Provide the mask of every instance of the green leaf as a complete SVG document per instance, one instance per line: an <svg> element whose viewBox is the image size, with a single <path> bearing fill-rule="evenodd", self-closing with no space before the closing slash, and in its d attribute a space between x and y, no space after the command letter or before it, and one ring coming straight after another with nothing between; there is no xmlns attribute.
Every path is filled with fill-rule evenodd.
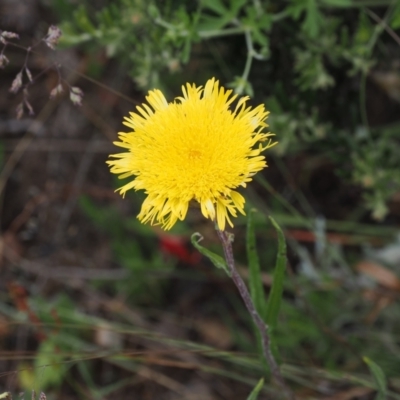
<svg viewBox="0 0 400 400"><path fill-rule="evenodd" d="M264 384L264 380L262 377L260 380L254 388L248 397L247 400L257 400L259 393L261 390Z"/></svg>
<svg viewBox="0 0 400 400"><path fill-rule="evenodd" d="M190 57L191 49L192 39L189 35L185 41L185 42L182 53L182 62L185 64L189 61Z"/></svg>
<svg viewBox="0 0 400 400"><path fill-rule="evenodd" d="M292 0L292 4L287 7L286 10L287 14L292 16L294 20L298 20L305 9L306 11L307 5L307 0Z"/></svg>
<svg viewBox="0 0 400 400"><path fill-rule="evenodd" d="M45 390L49 388L59 388L63 381L67 370L66 364L64 362L64 358L61 354L55 338L51 338L42 342L38 350L34 364L35 376L36 381L40 383L41 388Z"/></svg>
<svg viewBox="0 0 400 400"><path fill-rule="evenodd" d="M249 284L251 296L257 310L260 315L264 320L266 316L267 306L264 290L262 283L261 274L258 256L256 248L255 232L254 225L254 215L257 211L253 209L248 213L247 228L247 235L246 239L247 255L249 267Z"/></svg>
<svg viewBox="0 0 400 400"><path fill-rule="evenodd" d="M254 93L251 83L247 80L244 79L240 76L235 76L234 80L226 85L230 88L233 88L235 93L241 95L245 94L251 97L253 97Z"/></svg>
<svg viewBox="0 0 400 400"><path fill-rule="evenodd" d="M224 17L220 17L202 16L201 20L197 26L197 30L198 32L207 31L217 30L222 29L226 25L229 23L229 19Z"/></svg>
<svg viewBox="0 0 400 400"><path fill-rule="evenodd" d="M400 3L398 2L394 10L393 9L393 14L390 23L391 28L395 30L400 28Z"/></svg>
<svg viewBox="0 0 400 400"><path fill-rule="evenodd" d="M150 17L155 20L155 19L160 18L160 12L156 5L152 3L150 3L148 7L148 12Z"/></svg>
<svg viewBox="0 0 400 400"><path fill-rule="evenodd" d="M228 13L228 9L226 8L221 0L203 0L202 2L202 6L205 8L207 8L213 11L217 14L222 15L226 15L224 14Z"/></svg>
<svg viewBox="0 0 400 400"><path fill-rule="evenodd" d="M328 6L335 7L348 8L353 6L353 4L351 0L322 0L322 3Z"/></svg>
<svg viewBox="0 0 400 400"><path fill-rule="evenodd" d="M231 9L232 14L236 16L239 12L242 7L247 3L247 0L232 0L230 5L231 5L230 11Z"/></svg>
<svg viewBox="0 0 400 400"><path fill-rule="evenodd" d="M92 34L90 35L95 35L96 33L96 29L92 22L90 20L86 10L84 6L80 4L74 13L73 17L75 22L82 32Z"/></svg>
<svg viewBox="0 0 400 400"><path fill-rule="evenodd" d="M385 400L387 397L387 387L386 378L384 373L380 366L367 357L363 357L363 361L368 365L369 369L375 380L376 384L376 389L378 392L375 398L375 400Z"/></svg>
<svg viewBox="0 0 400 400"><path fill-rule="evenodd" d="M199 244L200 241L203 240L203 236L199 233L197 232L191 235L191 241L194 246L200 253L206 257L218 268L222 269L226 272L229 277L231 277L231 274L224 259L220 256L212 252Z"/></svg>
<svg viewBox="0 0 400 400"><path fill-rule="evenodd" d="M316 38L318 36L320 25L322 19L317 6L316 0L308 0L307 7L306 17L303 23L302 27L305 32L312 38Z"/></svg>
<svg viewBox="0 0 400 400"><path fill-rule="evenodd" d="M273 275L273 281L270 294L267 302L266 311L266 322L270 329L274 329L277 324L278 316L283 292L284 282L284 278L286 266L287 259L286 254L286 243L285 238L283 232L279 226L273 218L270 216L268 216L277 232L278 238L278 250L276 263Z"/></svg>

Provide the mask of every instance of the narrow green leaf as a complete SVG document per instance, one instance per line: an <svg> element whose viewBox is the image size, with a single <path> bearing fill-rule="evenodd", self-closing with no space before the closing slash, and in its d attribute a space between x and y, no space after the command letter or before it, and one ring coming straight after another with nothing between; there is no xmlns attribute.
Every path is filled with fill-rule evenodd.
<svg viewBox="0 0 400 400"><path fill-rule="evenodd" d="M245 0L232 0L230 5L231 7L230 9L233 15L235 16L239 13L240 9L248 2Z"/></svg>
<svg viewBox="0 0 400 400"><path fill-rule="evenodd" d="M84 6L81 4L76 10L74 13L74 18L75 22L83 32L88 33L92 35L96 35L96 28L91 21Z"/></svg>
<svg viewBox="0 0 400 400"><path fill-rule="evenodd" d="M247 235L246 240L248 264L249 264L249 281L250 293L253 301L258 312L264 320L266 316L267 305L264 291L262 283L261 273L260 269L259 260L256 248L255 232L254 225L254 215L257 211L253 209L248 212L247 227Z"/></svg>
<svg viewBox="0 0 400 400"><path fill-rule="evenodd" d="M262 377L260 380L254 388L248 397L247 400L257 400L259 393L261 390L264 384L264 380Z"/></svg>
<svg viewBox="0 0 400 400"><path fill-rule="evenodd" d="M224 15L224 14L228 13L228 9L225 6L221 0L203 0L202 2L202 6L211 10L220 15Z"/></svg>
<svg viewBox="0 0 400 400"><path fill-rule="evenodd" d="M395 30L400 28L400 4L399 1L393 11L392 16L390 23L390 26Z"/></svg>
<svg viewBox="0 0 400 400"><path fill-rule="evenodd" d="M323 22L317 6L316 0L308 0L307 5L306 17L302 25L304 31L312 38L317 38L320 28L320 23Z"/></svg>
<svg viewBox="0 0 400 400"><path fill-rule="evenodd" d="M256 309L263 320L265 321L267 306L266 299L263 287L258 255L256 247L254 214L258 211L251 209L248 214L247 225L246 247L249 269L249 285L251 297ZM262 339L258 329L254 324L254 330L257 340L257 344L258 352L260 355L265 372L267 375L269 370L263 355Z"/></svg>
<svg viewBox="0 0 400 400"><path fill-rule="evenodd" d="M387 397L387 387L386 378L384 373L380 366L367 357L363 357L363 361L368 365L369 369L375 380L376 384L377 396L376 394L375 400L385 400Z"/></svg>
<svg viewBox="0 0 400 400"><path fill-rule="evenodd" d="M182 53L182 62L185 64L189 61L190 57L191 49L192 39L191 35L190 37L189 35L185 41L184 47Z"/></svg>
<svg viewBox="0 0 400 400"><path fill-rule="evenodd" d="M191 235L191 241L194 246L200 253L206 257L218 268L222 269L226 272L229 277L231 277L231 274L224 259L220 256L212 252L199 244L200 241L203 240L203 236L199 233L197 232Z"/></svg>
<svg viewBox="0 0 400 400"><path fill-rule="evenodd" d="M307 0L304 0L302 1L291 2L293 3L289 5L288 6L286 10L287 14L293 17L293 19L298 20L304 11L307 7Z"/></svg>
<svg viewBox="0 0 400 400"><path fill-rule="evenodd" d="M197 33L210 31L219 30L223 28L227 25L229 21L225 18L206 16L202 16L201 20L200 21L197 25Z"/></svg>
<svg viewBox="0 0 400 400"><path fill-rule="evenodd" d="M273 281L269 297L267 303L266 318L265 320L270 329L274 329L276 327L278 318L279 310L283 293L284 279L287 258L286 255L286 243L285 238L283 232L279 226L273 218L270 216L268 216L277 232L278 238L278 250L276 263L273 275Z"/></svg>

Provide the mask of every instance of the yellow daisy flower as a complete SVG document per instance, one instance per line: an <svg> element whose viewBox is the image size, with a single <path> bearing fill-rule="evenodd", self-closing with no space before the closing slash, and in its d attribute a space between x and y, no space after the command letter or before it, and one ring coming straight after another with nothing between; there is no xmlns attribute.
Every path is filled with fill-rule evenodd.
<svg viewBox="0 0 400 400"><path fill-rule="evenodd" d="M182 87L183 96L169 104L160 90L151 90L146 98L148 103L137 107L137 113L131 112L129 117L125 117L124 124L133 130L128 133L119 133L119 141L113 143L129 151L111 155L112 159L108 161L112 173L119 174L121 179L134 175L133 180L118 189L123 196L129 189L144 190L147 195L138 217L142 223L161 224L164 229L170 229L178 219L183 220L187 213L190 201L195 200L200 204L202 215L216 221L220 230L225 230L226 221L233 227L230 216L237 217L237 211L244 214L244 197L235 189L251 181L253 175L267 166L265 159L260 153L274 144L269 137L273 134L262 132L268 125L264 122L269 114L262 104L255 108L247 107L246 102L249 97L243 97L238 101L234 111L230 111L230 106L237 96L232 96L232 91L219 86L219 82L213 78L208 80L204 88L188 84Z"/></svg>

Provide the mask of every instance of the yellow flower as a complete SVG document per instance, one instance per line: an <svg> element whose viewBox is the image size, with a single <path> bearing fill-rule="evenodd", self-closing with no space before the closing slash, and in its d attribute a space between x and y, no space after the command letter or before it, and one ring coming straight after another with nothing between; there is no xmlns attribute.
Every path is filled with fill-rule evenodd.
<svg viewBox="0 0 400 400"><path fill-rule="evenodd" d="M194 200L200 203L201 211L204 217L216 220L220 230L225 230L226 219L233 226L229 214L235 218L238 211L244 215L244 197L235 190L240 186L245 187L255 173L266 167L265 157L259 154L275 144L269 138L273 134L262 132L268 125L264 122L269 114L262 104L253 109L245 104L249 97L240 98L233 112L229 107L237 96L231 96L232 91L219 86L219 82L213 78L208 80L204 88L188 84L182 87L183 95L169 104L160 90L151 90L146 98L148 103L137 107L137 113L130 113L130 117L125 117L124 124L133 130L128 133L119 133L119 141L113 144L129 150L127 152L111 155L112 159L108 161L112 173L119 174L121 179L134 175L133 180L118 189L123 196L129 189L144 190L147 195L138 217L142 223L161 224L164 229L170 229L178 219L183 220L187 213L190 201Z"/></svg>

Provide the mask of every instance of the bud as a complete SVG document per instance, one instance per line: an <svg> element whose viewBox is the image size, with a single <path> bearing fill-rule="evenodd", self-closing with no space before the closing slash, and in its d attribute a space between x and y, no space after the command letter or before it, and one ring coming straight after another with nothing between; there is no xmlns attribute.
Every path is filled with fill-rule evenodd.
<svg viewBox="0 0 400 400"><path fill-rule="evenodd" d="M1 32L0 36L7 39L19 39L19 35L15 33L6 31L2 31L4 32Z"/></svg>
<svg viewBox="0 0 400 400"><path fill-rule="evenodd" d="M2 68L3 69L9 62L8 58L3 54L0 54L0 68Z"/></svg>
<svg viewBox="0 0 400 400"><path fill-rule="evenodd" d="M63 92L63 87L61 83L56 86L56 87L51 90L50 95L50 99L56 98L55 97Z"/></svg>
<svg viewBox="0 0 400 400"><path fill-rule="evenodd" d="M20 88L21 88L22 84L22 71L20 71L16 76L12 83L12 84L9 90L12 93L17 93Z"/></svg>
<svg viewBox="0 0 400 400"><path fill-rule="evenodd" d="M33 79L32 80L32 75L30 71L27 67L25 67L25 71L28 78L31 83Z"/></svg>
<svg viewBox="0 0 400 400"><path fill-rule="evenodd" d="M54 50L58 43L58 41L62 34L61 30L56 26L55 25L51 25L45 38L43 39L46 44L53 50Z"/></svg>
<svg viewBox="0 0 400 400"><path fill-rule="evenodd" d="M25 106L28 108L29 114L30 116L34 116L35 114L33 109L31 105L28 100L25 99L24 102Z"/></svg>
<svg viewBox="0 0 400 400"><path fill-rule="evenodd" d="M71 87L70 94L70 99L73 104L81 106L82 104L83 95L83 91L78 87Z"/></svg>

